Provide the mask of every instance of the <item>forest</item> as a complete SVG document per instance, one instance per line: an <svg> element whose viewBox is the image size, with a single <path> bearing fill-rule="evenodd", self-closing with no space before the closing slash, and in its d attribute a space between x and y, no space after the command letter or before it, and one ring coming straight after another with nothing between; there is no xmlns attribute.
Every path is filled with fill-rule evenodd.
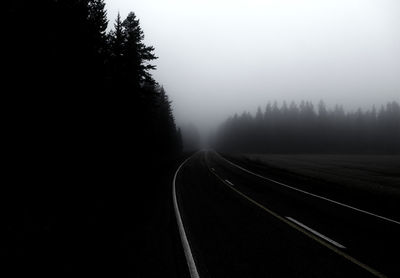
<svg viewBox="0 0 400 278"><path fill-rule="evenodd" d="M156 67L151 63L157 58L152 47L144 44L144 33L140 26L139 20L133 12L124 19L118 18L109 32L104 0L45 0L43 1L12 1L7 8L6 21L10 23L5 30L6 44L5 67L7 106L15 114L11 128L17 128L11 137L13 142L19 141L20 148L33 144L46 150L52 146L64 155L69 156L78 151L81 156L83 150L89 155L96 155L98 148L102 148L104 154L113 156L122 148L127 156L133 155L147 157L153 155L170 155L180 150L180 136L175 126L169 99L164 88L153 79L151 72ZM146 149L146 156L142 153Z"/></svg>
<svg viewBox="0 0 400 278"><path fill-rule="evenodd" d="M176 125L167 88L157 82L152 74L158 57L154 47L145 43L145 34L135 10L109 23L104 0L15 0L4 3L2 65L2 103L3 182L0 193L0 229L1 233L0 256L5 277L39 276L44 277L126 277L184 277L175 274L186 266L172 206L171 191L173 176L178 167L199 145L199 134L193 125L184 133L189 140L187 153L182 152L183 143L180 129ZM265 109L259 109L255 116L248 113L233 116L221 125L211 143L217 150L228 152L287 153L373 153L400 154L400 107L398 102L391 102L382 108L349 112L338 106L330 110L321 102L316 108L309 101L298 104L268 104Z"/></svg>
<svg viewBox="0 0 400 278"><path fill-rule="evenodd" d="M167 225L166 218L151 224L153 214L168 202L170 178L180 155L181 143L180 133L176 126L167 92L152 76L156 56L154 47L146 45L138 17L132 11L124 18L118 17L114 23L108 23L104 0L50 0L32 1L18 0L5 2L2 63L3 69L3 145L6 177L0 193L1 222L0 229L4 233L0 248L5 273L13 273L12 277L38 274L42 277L101 276L134 276L146 270L147 252L152 252L151 248L142 246L153 239L145 229L149 225ZM149 199L158 200L149 209ZM135 256L140 250L142 259L136 261Z"/></svg>
<svg viewBox="0 0 400 278"><path fill-rule="evenodd" d="M264 110L259 107L255 115L247 112L229 118L219 128L213 142L217 149L228 152L271 153L323 153L396 154L400 154L400 104L394 101L388 103L378 109L374 107L368 110L345 111L342 106L337 105L332 109L328 109L322 100L316 107L310 101L303 101L299 104L292 102L288 105L285 101L280 105L276 102L267 104Z"/></svg>

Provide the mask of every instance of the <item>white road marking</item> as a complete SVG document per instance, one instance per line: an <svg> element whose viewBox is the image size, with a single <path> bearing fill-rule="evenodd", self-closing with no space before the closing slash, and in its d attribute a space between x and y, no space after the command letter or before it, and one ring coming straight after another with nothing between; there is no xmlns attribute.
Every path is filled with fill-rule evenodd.
<svg viewBox="0 0 400 278"><path fill-rule="evenodd" d="M372 216L400 225L400 222L386 217L369 212L340 202L324 197L302 190L285 184L263 176L255 173L244 168L234 163L223 157L216 152L217 155L224 160L234 166L248 173L258 177L275 183L291 189L323 200L354 210L368 215Z"/></svg>
<svg viewBox="0 0 400 278"><path fill-rule="evenodd" d="M365 264L359 261L353 257L349 255L343 251L323 240L309 231L302 227L288 220L274 212L252 199L250 197L233 187L228 187L232 190L247 200L276 218L287 224L293 228L307 236L312 239L318 242L332 251L348 260L364 269L377 277L382 278L387 278L386 276ZM222 182L225 184L224 180L215 173L210 171L213 174Z"/></svg>
<svg viewBox="0 0 400 278"><path fill-rule="evenodd" d="M191 278L198 278L200 277L198 273L197 269L189 243L186 234L183 224L180 212L179 211L176 195L176 180L178 173L182 167L189 159L193 157L192 155L191 157L187 158L179 167L175 173L173 181L173 198L174 208L178 226L181 239L183 247Z"/></svg>
<svg viewBox="0 0 400 278"><path fill-rule="evenodd" d="M234 186L234 184L230 182L230 181L225 179L224 181L230 185L230 186Z"/></svg>
<svg viewBox="0 0 400 278"><path fill-rule="evenodd" d="M286 218L300 226L305 229L320 237L334 245L340 248L345 249L346 247L331 239L314 230L298 221L290 217L286 216Z"/></svg>
<svg viewBox="0 0 400 278"><path fill-rule="evenodd" d="M210 169L213 171L215 171L215 169L213 168Z"/></svg>

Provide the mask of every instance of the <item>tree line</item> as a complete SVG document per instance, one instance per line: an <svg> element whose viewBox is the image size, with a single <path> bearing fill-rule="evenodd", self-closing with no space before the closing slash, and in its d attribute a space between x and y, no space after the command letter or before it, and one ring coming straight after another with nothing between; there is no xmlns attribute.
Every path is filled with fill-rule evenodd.
<svg viewBox="0 0 400 278"><path fill-rule="evenodd" d="M147 219L151 219L158 204L152 203L159 192L164 192L172 179L168 175L173 169L181 148L180 135L175 125L170 102L166 91L151 75L156 57L154 48L144 43L144 33L135 14L131 13L124 19L118 18L109 32L104 0L15 0L3 2L2 63L2 143L5 174L0 194L1 221L0 228L5 234L2 239L0 250L6 273L12 273L16 277L39 272L42 277L70 277L79 273L91 276L124 276L145 267L144 260L137 260L131 256L147 251L143 246L150 241L145 232Z"/></svg>
<svg viewBox="0 0 400 278"><path fill-rule="evenodd" d="M259 107L255 115L246 112L229 118L219 127L213 143L218 149L225 151L260 153L377 153L400 154L400 104L394 101L388 103L377 110L374 106L368 110L345 111L342 106L337 105L332 109L328 109L322 100L315 108L312 102L303 101L299 104L283 102L280 106L277 102L267 104L264 110Z"/></svg>
<svg viewBox="0 0 400 278"><path fill-rule="evenodd" d="M104 0L58 0L26 1L22 0L6 3L6 18L7 26L4 31L5 45L4 57L6 97L7 108L13 112L9 126L13 143L19 142L18 147L30 151L43 147L45 149L51 147L67 157L79 150L80 155L98 155L100 148L103 154L112 156L123 151L118 160L134 155L138 157L172 155L180 150L180 135L175 125L170 103L165 89L153 79L151 72L155 67L151 62L155 60L154 47L145 45L143 31L136 15L132 12L123 20L118 16L113 29L107 33L108 20Z"/></svg>

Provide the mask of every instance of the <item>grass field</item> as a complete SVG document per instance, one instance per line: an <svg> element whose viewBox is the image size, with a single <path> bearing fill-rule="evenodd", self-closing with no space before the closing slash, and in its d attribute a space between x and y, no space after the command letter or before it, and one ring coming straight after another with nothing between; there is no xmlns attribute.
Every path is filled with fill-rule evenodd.
<svg viewBox="0 0 400 278"><path fill-rule="evenodd" d="M301 176L328 182L355 189L365 190L371 192L382 192L392 195L400 196L400 155L298 155L254 154L242 154L244 158L257 163L281 169Z"/></svg>

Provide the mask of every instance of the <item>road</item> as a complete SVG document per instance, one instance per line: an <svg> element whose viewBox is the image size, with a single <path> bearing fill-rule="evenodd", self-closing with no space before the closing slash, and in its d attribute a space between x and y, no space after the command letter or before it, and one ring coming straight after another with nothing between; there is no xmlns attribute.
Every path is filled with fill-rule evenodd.
<svg viewBox="0 0 400 278"><path fill-rule="evenodd" d="M368 208L359 208L350 203L344 203L327 195L322 196L310 191L305 191L293 184L285 184L268 179L268 173L257 173L230 161L213 151L202 151L195 154L182 164L175 174L173 191L176 215L179 219L181 236L192 277L400 277L399 263L400 241L400 223L398 219L375 213Z"/></svg>

